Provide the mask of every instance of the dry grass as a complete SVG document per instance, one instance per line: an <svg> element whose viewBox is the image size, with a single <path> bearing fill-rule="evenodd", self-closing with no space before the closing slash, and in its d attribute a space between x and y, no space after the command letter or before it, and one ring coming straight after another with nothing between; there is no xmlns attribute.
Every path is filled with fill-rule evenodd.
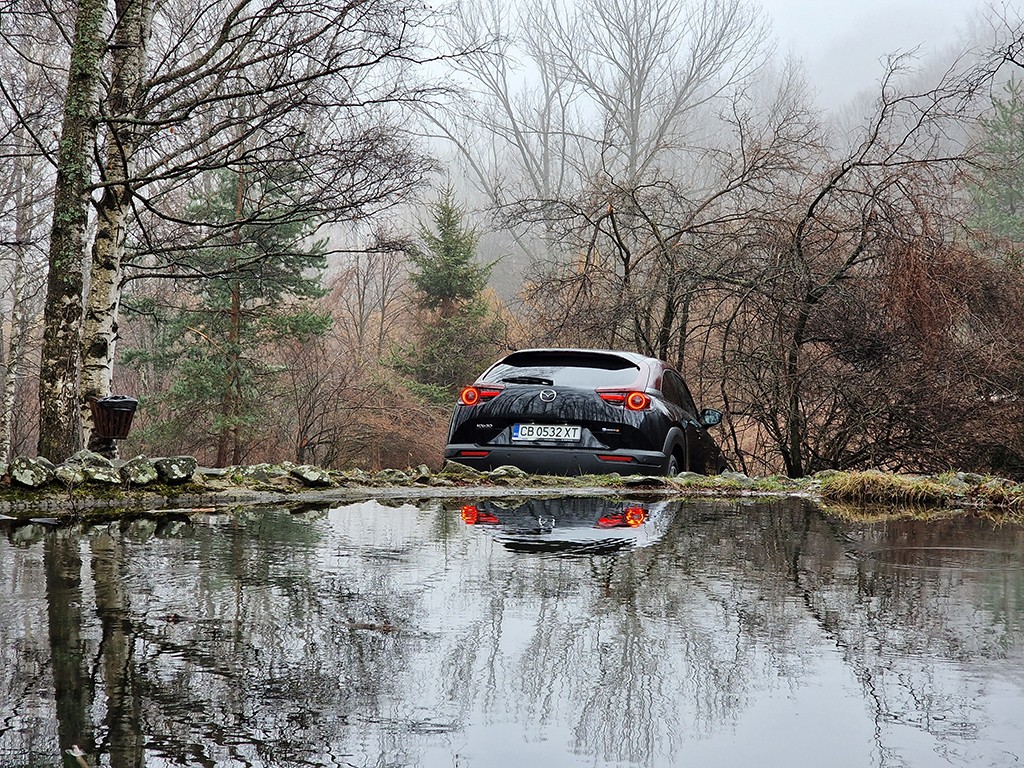
<svg viewBox="0 0 1024 768"><path fill-rule="evenodd" d="M953 473L935 476L901 475L871 471L832 474L822 479L819 493L822 500L832 502L853 502L859 504L885 504L912 508L956 505L976 507L989 506L1024 513L1024 486L1011 481L990 477L976 478L978 482L966 482Z"/></svg>
<svg viewBox="0 0 1024 768"><path fill-rule="evenodd" d="M901 505L942 505L956 495L953 488L931 477L897 475L873 471L840 473L824 478L821 483L820 494L822 499L833 501L848 501L868 504L881 503Z"/></svg>

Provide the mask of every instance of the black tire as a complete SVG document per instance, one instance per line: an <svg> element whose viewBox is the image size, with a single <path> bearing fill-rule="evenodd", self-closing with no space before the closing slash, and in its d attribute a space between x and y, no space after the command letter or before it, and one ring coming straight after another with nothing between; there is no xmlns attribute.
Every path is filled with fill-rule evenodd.
<svg viewBox="0 0 1024 768"><path fill-rule="evenodd" d="M671 476L677 475L681 471L680 460L677 453L673 452L668 459L666 467L666 475Z"/></svg>

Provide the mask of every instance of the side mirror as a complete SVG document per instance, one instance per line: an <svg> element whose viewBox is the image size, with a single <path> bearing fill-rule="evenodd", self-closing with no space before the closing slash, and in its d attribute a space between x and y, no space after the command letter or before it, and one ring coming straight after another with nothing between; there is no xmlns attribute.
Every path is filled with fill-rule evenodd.
<svg viewBox="0 0 1024 768"><path fill-rule="evenodd" d="M701 424L706 427L709 427L717 425L721 423L723 419L723 415L720 411L713 409L704 409L700 415Z"/></svg>

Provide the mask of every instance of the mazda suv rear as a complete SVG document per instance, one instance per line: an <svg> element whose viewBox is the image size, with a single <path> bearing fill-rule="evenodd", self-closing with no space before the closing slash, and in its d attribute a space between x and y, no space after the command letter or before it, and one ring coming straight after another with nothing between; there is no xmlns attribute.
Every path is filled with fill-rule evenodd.
<svg viewBox="0 0 1024 768"><path fill-rule="evenodd" d="M725 469L728 462L706 429L721 422L722 414L712 408L698 412L682 376L664 361L629 352L577 349L526 349L511 354L492 365L471 385L462 390L451 420L444 458L486 471L507 464L538 474L676 474L684 470L713 475Z"/></svg>

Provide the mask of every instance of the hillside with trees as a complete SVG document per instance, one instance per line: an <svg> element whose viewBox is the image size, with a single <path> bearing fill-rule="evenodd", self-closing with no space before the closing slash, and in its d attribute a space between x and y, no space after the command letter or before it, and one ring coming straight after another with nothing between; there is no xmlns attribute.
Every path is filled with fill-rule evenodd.
<svg viewBox="0 0 1024 768"><path fill-rule="evenodd" d="M682 369L700 402L728 414L718 437L735 467L751 474L807 475L824 469L967 470L1024 478L1024 258L1024 20L990 13L957 56L925 62L893 55L871 95L837 115L818 109L798 65L779 59L758 9L744 0L584 0L570 7L547 1L453 5L441 11L389 0L338 2L23 0L0 5L0 336L3 379L0 461L37 453L59 461L85 445L127 456L191 453L210 466L288 460L341 468L438 464L454 393L504 351L531 345L627 349L664 358ZM89 399L114 394L134 395L141 403L130 438L117 444L93 434Z"/></svg>

